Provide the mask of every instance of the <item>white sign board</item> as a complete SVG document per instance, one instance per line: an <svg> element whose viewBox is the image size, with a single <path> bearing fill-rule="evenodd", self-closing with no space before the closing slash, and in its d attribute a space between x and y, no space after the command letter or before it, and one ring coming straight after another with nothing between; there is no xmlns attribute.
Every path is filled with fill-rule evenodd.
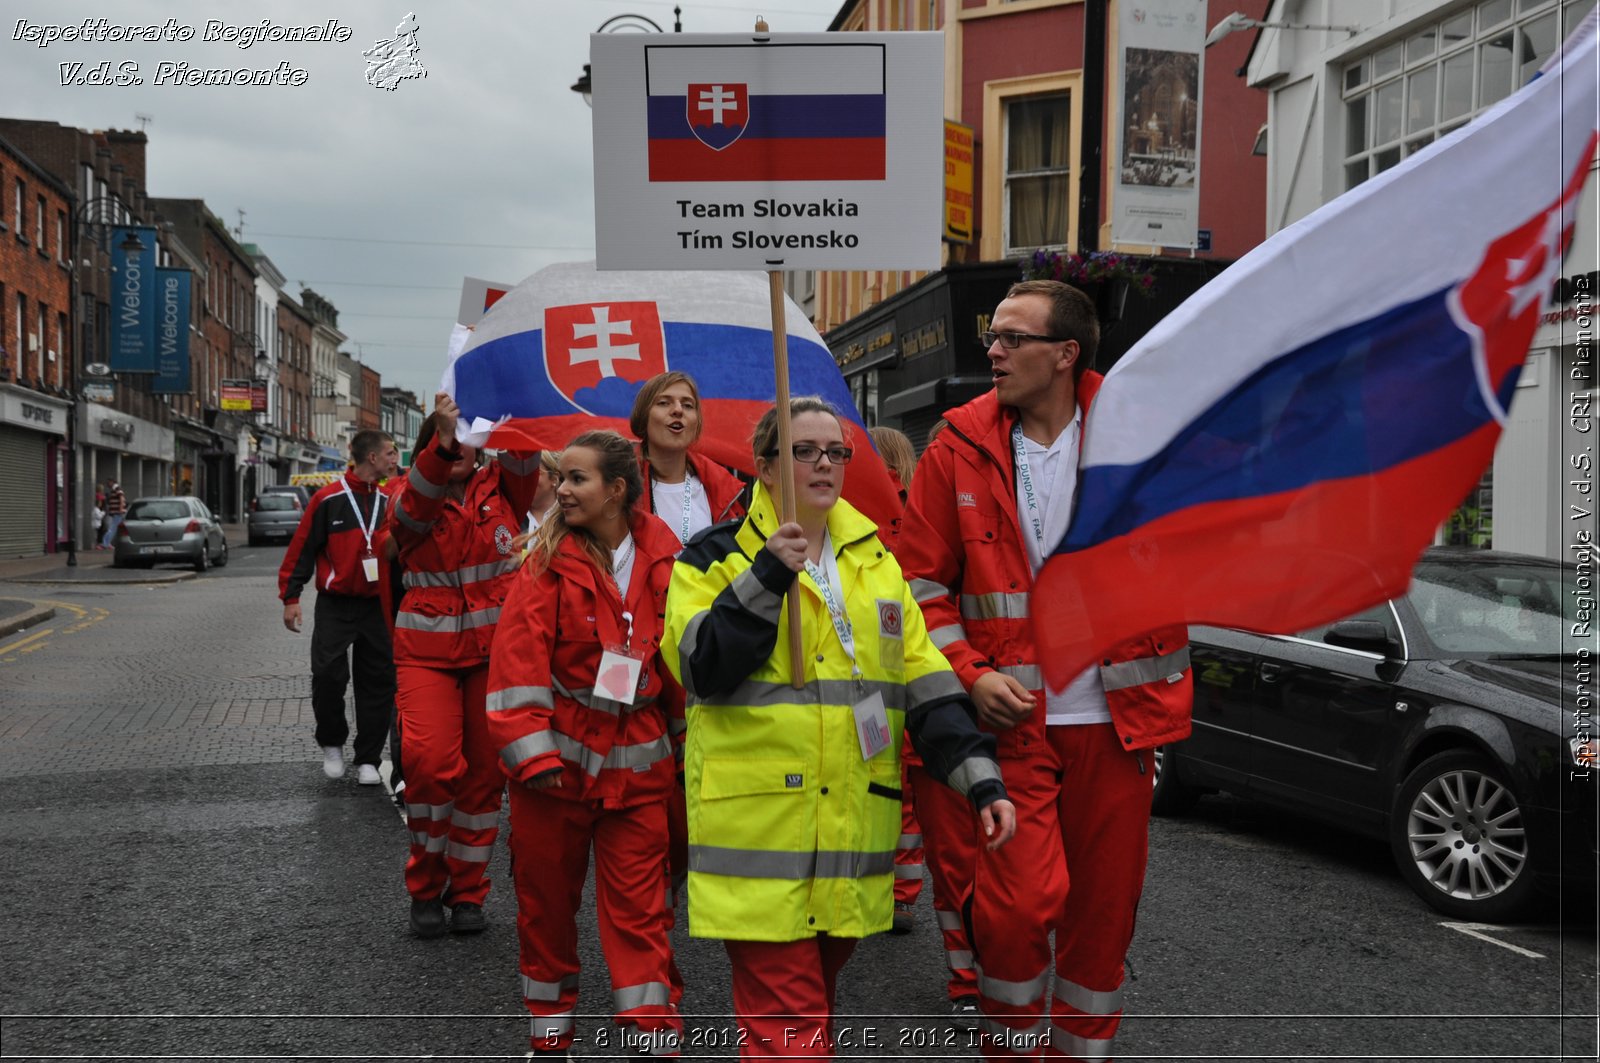
<svg viewBox="0 0 1600 1063"><path fill-rule="evenodd" d="M1117 84L1123 119L1114 133L1116 163L1111 212L1111 242L1177 247L1195 247L1198 233L1201 96L1207 0L1143 0L1138 4L1119 4Z"/></svg>
<svg viewBox="0 0 1600 1063"><path fill-rule="evenodd" d="M604 270L938 269L943 203L942 34L901 32L812 34L596 34L591 37L597 267Z"/></svg>

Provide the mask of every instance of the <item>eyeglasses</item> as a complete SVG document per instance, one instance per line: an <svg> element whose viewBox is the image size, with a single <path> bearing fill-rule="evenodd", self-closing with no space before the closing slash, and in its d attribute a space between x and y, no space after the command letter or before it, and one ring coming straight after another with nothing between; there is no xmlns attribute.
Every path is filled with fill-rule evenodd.
<svg viewBox="0 0 1600 1063"><path fill-rule="evenodd" d="M797 444L792 446L792 454L796 461L805 464L814 464L819 461L822 455L826 454L831 464L840 466L848 464L853 456L853 449L842 445L823 448L810 444ZM769 459L776 457L779 452L777 448L772 448L763 455Z"/></svg>
<svg viewBox="0 0 1600 1063"><path fill-rule="evenodd" d="M991 348L998 339L1004 349L1016 349L1025 340L1032 340L1050 342L1064 342L1063 338L1043 335L1012 332L1002 332L986 331L979 334L979 342L984 349Z"/></svg>

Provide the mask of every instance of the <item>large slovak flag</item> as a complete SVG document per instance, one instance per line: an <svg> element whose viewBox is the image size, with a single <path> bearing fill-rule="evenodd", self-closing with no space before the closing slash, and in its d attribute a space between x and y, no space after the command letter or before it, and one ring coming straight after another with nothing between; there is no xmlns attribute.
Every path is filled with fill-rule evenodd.
<svg viewBox="0 0 1600 1063"><path fill-rule="evenodd" d="M884 180L886 173L885 47L880 44L838 44L794 46L755 43L712 47L668 44L646 47L648 174L650 182L815 181Z"/></svg>
<svg viewBox="0 0 1600 1063"><path fill-rule="evenodd" d="M462 437L469 443L512 449L559 450L581 432L602 427L631 437L628 421L637 390L652 376L671 370L689 373L700 389L703 432L696 448L718 463L753 475L750 441L756 421L773 403L776 392L769 280L761 273L701 271L597 271L593 262L555 264L530 276L497 301L479 321L465 347L452 361L444 377L470 428ZM836 362L800 308L785 298L785 331L791 395L817 394L829 400L855 425L850 439L856 455L846 472L844 496L883 527L899 516L899 495L870 441Z"/></svg>
<svg viewBox="0 0 1600 1063"><path fill-rule="evenodd" d="M1534 81L1472 123L1268 239L1169 315L1108 373L1086 421L1078 492L1070 528L1041 573L1032 601L1041 662L1051 687L1059 688L1113 645L1166 624L1192 622L1285 633L1339 618L1406 591L1415 561L1491 460L1520 371L1572 234L1574 211L1597 150L1597 55L1592 19Z"/></svg>

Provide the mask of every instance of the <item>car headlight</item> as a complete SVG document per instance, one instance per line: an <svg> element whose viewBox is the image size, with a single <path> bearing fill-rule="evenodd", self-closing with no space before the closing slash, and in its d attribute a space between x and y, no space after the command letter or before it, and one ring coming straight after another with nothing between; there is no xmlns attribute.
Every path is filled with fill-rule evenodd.
<svg viewBox="0 0 1600 1063"><path fill-rule="evenodd" d="M1582 736L1569 739L1569 747L1573 764L1577 767L1588 770L1600 766L1600 739L1590 736Z"/></svg>

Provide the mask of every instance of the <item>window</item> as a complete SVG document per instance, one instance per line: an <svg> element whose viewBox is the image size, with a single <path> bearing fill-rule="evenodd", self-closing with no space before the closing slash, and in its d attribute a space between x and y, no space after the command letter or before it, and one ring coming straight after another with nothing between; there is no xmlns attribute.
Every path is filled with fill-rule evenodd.
<svg viewBox="0 0 1600 1063"><path fill-rule="evenodd" d="M24 222L24 208L25 190L24 183L20 177L14 180L14 229L18 240L26 242Z"/></svg>
<svg viewBox="0 0 1600 1063"><path fill-rule="evenodd" d="M21 293L17 293L16 300L15 334L13 349L15 353L15 357L18 379L22 376L26 348L24 344L26 312L26 297Z"/></svg>
<svg viewBox="0 0 1600 1063"><path fill-rule="evenodd" d="M42 302L36 302L37 318L37 345L35 349L35 373L34 380L36 384L42 385L45 379L48 313L46 305Z"/></svg>
<svg viewBox="0 0 1600 1063"><path fill-rule="evenodd" d="M1033 248L1066 246L1069 236L1071 120L1070 93L1010 100L1005 107L1004 242L1008 253Z"/></svg>
<svg viewBox="0 0 1600 1063"><path fill-rule="evenodd" d="M1484 470L1480 481L1471 491L1461 505L1448 518L1442 528L1442 543L1446 545L1467 546L1489 549L1493 546L1492 518L1493 514L1493 464Z"/></svg>
<svg viewBox="0 0 1600 1063"><path fill-rule="evenodd" d="M45 248L45 220L47 209L45 197L41 195L36 197L35 230L35 247L42 252Z"/></svg>
<svg viewBox="0 0 1600 1063"><path fill-rule="evenodd" d="M1345 187L1351 188L1398 163L1525 85L1571 29L1594 7L1596 0L1520 0L1513 11L1513 0L1482 0L1348 65L1342 77L1345 124Z"/></svg>
<svg viewBox="0 0 1600 1063"><path fill-rule="evenodd" d="M56 238L57 258L60 263L65 264L69 262L69 254L66 241L66 215L64 211L57 211L55 232Z"/></svg>

